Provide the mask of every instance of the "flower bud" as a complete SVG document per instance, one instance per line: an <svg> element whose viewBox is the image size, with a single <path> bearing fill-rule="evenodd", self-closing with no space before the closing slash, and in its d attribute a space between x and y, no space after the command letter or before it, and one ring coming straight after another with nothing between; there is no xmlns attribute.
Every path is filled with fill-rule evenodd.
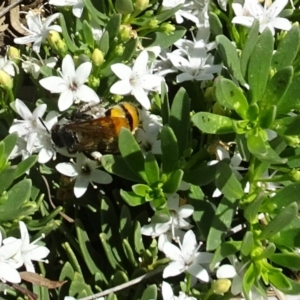
<svg viewBox="0 0 300 300"><path fill-rule="evenodd" d="M0 70L0 85L2 88L11 90L13 87L13 80L11 76L4 71L2 70Z"/></svg>
<svg viewBox="0 0 300 300"><path fill-rule="evenodd" d="M100 85L100 80L99 78L92 75L90 76L89 77L88 82L89 86L95 89L99 87Z"/></svg>
<svg viewBox="0 0 300 300"><path fill-rule="evenodd" d="M124 46L121 44L119 44L119 46L118 44L114 50L114 52L117 56L121 56L123 54L124 50Z"/></svg>
<svg viewBox="0 0 300 300"><path fill-rule="evenodd" d="M131 33L132 29L131 26L126 25L122 25L120 26L119 35L120 41L126 41L131 38Z"/></svg>
<svg viewBox="0 0 300 300"><path fill-rule="evenodd" d="M143 11L147 8L149 4L149 0L136 0L135 3L135 10L139 11Z"/></svg>
<svg viewBox="0 0 300 300"><path fill-rule="evenodd" d="M95 48L92 54L91 59L94 65L98 67L101 66L104 61L104 57L102 51L96 48Z"/></svg>
<svg viewBox="0 0 300 300"><path fill-rule="evenodd" d="M208 103L213 103L215 101L214 96L214 90L215 88L211 86L209 87L205 90L204 96L204 100Z"/></svg>
<svg viewBox="0 0 300 300"><path fill-rule="evenodd" d="M226 115L225 111L222 106L218 103L215 103L213 106L213 110L211 111L215 114L219 115L224 116Z"/></svg>
<svg viewBox="0 0 300 300"><path fill-rule="evenodd" d="M150 29L154 29L158 27L159 21L156 19L154 18L150 20L147 24L147 25Z"/></svg>
<svg viewBox="0 0 300 300"><path fill-rule="evenodd" d="M227 292L228 292L231 286L231 281L228 279L219 279L215 281L214 281L212 285L212 287L214 291L215 294L222 295Z"/></svg>
<svg viewBox="0 0 300 300"><path fill-rule="evenodd" d="M54 31L50 31L47 39L51 47L52 48L58 52L61 56L65 56L67 54L68 50L68 48L66 44L61 38L58 32Z"/></svg>
<svg viewBox="0 0 300 300"><path fill-rule="evenodd" d="M160 25L160 29L162 32L169 33L174 32L175 30L175 26L169 23L163 23Z"/></svg>
<svg viewBox="0 0 300 300"><path fill-rule="evenodd" d="M12 46L10 46L8 50L8 57L12 60L16 62L18 62L20 58L20 50Z"/></svg>
<svg viewBox="0 0 300 300"><path fill-rule="evenodd" d="M300 171L297 170L297 169L293 169L289 171L288 175L291 181L294 182L299 182L300 180Z"/></svg>
<svg viewBox="0 0 300 300"><path fill-rule="evenodd" d="M295 148L299 146L300 142L299 136L284 136L284 138L283 136L284 140L288 145L289 146Z"/></svg>

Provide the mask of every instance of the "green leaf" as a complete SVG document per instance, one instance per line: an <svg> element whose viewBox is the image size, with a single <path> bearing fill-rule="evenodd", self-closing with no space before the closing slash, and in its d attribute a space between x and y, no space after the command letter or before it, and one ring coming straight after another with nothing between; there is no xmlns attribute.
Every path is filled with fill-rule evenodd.
<svg viewBox="0 0 300 300"><path fill-rule="evenodd" d="M106 30L102 35L100 40L99 43L99 48L103 53L104 55L107 54L107 53L109 49L109 34Z"/></svg>
<svg viewBox="0 0 300 300"><path fill-rule="evenodd" d="M269 76L271 64L273 49L273 42L274 44L273 37L271 32L267 27L260 36L251 54L249 61L248 71L247 76L250 87L251 103L255 103L261 99L265 91L267 84Z"/></svg>
<svg viewBox="0 0 300 300"><path fill-rule="evenodd" d="M218 189L223 193L226 198L233 200L242 198L244 194L244 192L240 183L235 176L232 171L232 170L228 164L221 161L217 164L216 180L215 182Z"/></svg>
<svg viewBox="0 0 300 300"><path fill-rule="evenodd" d="M14 180L16 172L16 166L15 166L4 169L0 174L0 183L1 181L0 190L0 195L6 190L8 189Z"/></svg>
<svg viewBox="0 0 300 300"><path fill-rule="evenodd" d="M280 103L280 101L288 89L293 77L293 67L289 66L278 71L269 81L267 85L266 91L261 101L260 102L260 109L273 105L276 105Z"/></svg>
<svg viewBox="0 0 300 300"><path fill-rule="evenodd" d="M190 169L190 170L184 172L184 176L183 180L192 184L202 186L206 185L210 183L215 179L217 168L217 164L210 165L202 164L201 166L194 169Z"/></svg>
<svg viewBox="0 0 300 300"><path fill-rule="evenodd" d="M276 206L275 207L280 210L294 202L298 203L300 206L300 196L299 198L300 192L300 182L295 182L297 183L292 183L276 192L275 196L272 197L265 200L264 203L263 207L267 208L270 204L272 207Z"/></svg>
<svg viewBox="0 0 300 300"><path fill-rule="evenodd" d="M251 224L253 224L257 222L258 221L257 216L258 218L258 214L261 208L262 203L265 199L262 197L259 196L247 206L246 207L244 211L244 216L247 221Z"/></svg>
<svg viewBox="0 0 300 300"><path fill-rule="evenodd" d="M134 228L134 233L133 231L134 237L134 248L136 252L138 255L142 255L145 251L145 246L144 248L143 240L141 232L141 227L139 222L135 221Z"/></svg>
<svg viewBox="0 0 300 300"><path fill-rule="evenodd" d="M184 5L182 4L176 6L171 9L163 10L157 15L156 14L155 19L161 23L162 22L166 21L168 19L173 18L175 13Z"/></svg>
<svg viewBox="0 0 300 300"><path fill-rule="evenodd" d="M130 39L125 45L125 47L123 53L121 57L121 61L127 61L131 60L135 53L138 43L138 39Z"/></svg>
<svg viewBox="0 0 300 300"><path fill-rule="evenodd" d="M286 247L300 247L300 220L297 216L296 218L292 219L290 224L286 226L283 230L280 230L280 235L275 235L270 238L271 241L278 245L280 245Z"/></svg>
<svg viewBox="0 0 300 300"><path fill-rule="evenodd" d="M122 242L123 249L126 257L129 262L131 265L132 266L137 267L137 261L134 255L133 249L132 248L130 244L127 239L123 239Z"/></svg>
<svg viewBox="0 0 300 300"><path fill-rule="evenodd" d="M5 145L3 141L1 141L0 144L0 172L6 167L7 161L7 157L5 155Z"/></svg>
<svg viewBox="0 0 300 300"><path fill-rule="evenodd" d="M262 233L261 231L260 239L266 239L282 231L285 227L289 225L293 219L297 216L298 208L297 202L293 202L280 211L270 222L267 226L263 228Z"/></svg>
<svg viewBox="0 0 300 300"><path fill-rule="evenodd" d="M212 217L215 213L215 209L212 203L206 199L206 198L199 186L193 185L189 188L188 195L188 203L194 206L194 212L192 216L192 217L199 231L205 238L206 239L208 235L209 231L211 227Z"/></svg>
<svg viewBox="0 0 300 300"><path fill-rule="evenodd" d="M37 155L33 155L20 162L17 166L16 175L15 173L15 178L17 178L21 176L32 167L34 166L37 161L38 157Z"/></svg>
<svg viewBox="0 0 300 300"><path fill-rule="evenodd" d="M251 135L249 135L247 139L247 145L250 152L255 155L255 154L264 155L264 157L267 153L267 148L265 142L265 141L260 134L255 135L253 134Z"/></svg>
<svg viewBox="0 0 300 300"><path fill-rule="evenodd" d="M222 261L223 259L236 253L240 250L241 244L241 242L239 241L230 241L222 243L216 250L215 250L213 258L210 264L210 269L213 269L217 263Z"/></svg>
<svg viewBox="0 0 300 300"><path fill-rule="evenodd" d="M147 35L143 41L143 47L145 47L160 46L162 50L163 50L171 46L177 41L184 36L186 32L186 28L180 26L176 26L175 32L174 30L171 35L163 32L153 32Z"/></svg>
<svg viewBox="0 0 300 300"><path fill-rule="evenodd" d="M119 32L119 30L121 23L121 15L119 14L115 15L113 15L108 22L105 29L108 32L109 36L109 40L111 44L113 41L117 36Z"/></svg>
<svg viewBox="0 0 300 300"><path fill-rule="evenodd" d="M131 206L137 206L145 203L147 201L144 198L137 195L133 192L128 192L121 189L120 192L121 197Z"/></svg>
<svg viewBox="0 0 300 300"><path fill-rule="evenodd" d="M82 0L84 4L84 6L88 11L91 15L94 20L96 21L97 25L104 26L105 26L107 19L108 21L108 16L107 18L106 14L102 13L97 9L94 7L91 1L92 0ZM101 20L105 20L105 24L103 21Z"/></svg>
<svg viewBox="0 0 300 300"><path fill-rule="evenodd" d="M298 254L292 253L274 253L273 255L269 257L270 260L275 263L281 266L294 270L299 270L300 268L300 257Z"/></svg>
<svg viewBox="0 0 300 300"><path fill-rule="evenodd" d="M127 205L122 205L121 209L120 218L120 225L119 232L120 230L120 235L122 239L127 238L130 234L132 230L132 221L130 211Z"/></svg>
<svg viewBox="0 0 300 300"><path fill-rule="evenodd" d="M60 14L59 17L60 25L62 29L62 34L69 50L70 52L74 53L78 51L79 49L74 42L73 42L68 33L69 31L66 25L65 20L63 14Z"/></svg>
<svg viewBox="0 0 300 300"><path fill-rule="evenodd" d="M281 135L300 135L300 128L299 124L300 120L300 116L298 115L299 116L295 115L297 116L287 117L275 120L272 126L272 129Z"/></svg>
<svg viewBox="0 0 300 300"><path fill-rule="evenodd" d="M161 158L162 162L162 169L164 173L168 174L170 173L177 167L179 158L179 154L178 143L175 135L173 131L168 125L164 125L162 129L160 134L161 140L161 144L162 154Z"/></svg>
<svg viewBox="0 0 300 300"><path fill-rule="evenodd" d="M155 183L159 181L160 177L160 172L158 164L155 157L153 153L149 152L147 154L146 152L145 163L145 170L147 177L148 181L150 184L150 185Z"/></svg>
<svg viewBox="0 0 300 300"><path fill-rule="evenodd" d="M223 27L221 22L218 16L214 12L210 11L208 12L209 16L209 21L211 34L214 36L221 35L223 32Z"/></svg>
<svg viewBox="0 0 300 300"><path fill-rule="evenodd" d="M131 14L134 10L134 9L133 5L132 0L116 0L115 3L115 7L118 13L125 14Z"/></svg>
<svg viewBox="0 0 300 300"><path fill-rule="evenodd" d="M88 45L92 48L94 48L94 39L92 29L89 23L85 20L83 22L83 26L82 28L85 41L87 44Z"/></svg>
<svg viewBox="0 0 300 300"><path fill-rule="evenodd" d="M157 287L154 283L153 285L148 286L144 291L142 295L141 300L156 300L157 298Z"/></svg>
<svg viewBox="0 0 300 300"><path fill-rule="evenodd" d="M271 271L268 275L270 283L275 287L281 290L283 289L287 290L291 290L292 287L288 279L283 273L279 271L278 272Z"/></svg>
<svg viewBox="0 0 300 300"><path fill-rule="evenodd" d="M290 113L289 112L294 109L299 110L300 108L300 74L297 74L293 79L286 92L281 99L277 105L277 110L278 114Z"/></svg>
<svg viewBox="0 0 300 300"><path fill-rule="evenodd" d="M176 136L178 144L179 154L180 158L183 154L183 153L187 146L188 139L190 128L190 100L188 95L185 89L180 88L176 94L172 104L170 115L169 124Z"/></svg>
<svg viewBox="0 0 300 300"><path fill-rule="evenodd" d="M101 163L105 170L110 173L114 174L118 176L134 182L139 182L142 180L140 176L131 169L130 168L129 169L127 164L123 158L119 156L109 155L103 155L101 159Z"/></svg>
<svg viewBox="0 0 300 300"><path fill-rule="evenodd" d="M105 254L108 262L112 268L113 269L122 269L122 266L120 265L115 257L111 247L109 239L105 233L103 231L99 236Z"/></svg>
<svg viewBox="0 0 300 300"><path fill-rule="evenodd" d="M268 129L270 128L275 120L277 111L277 106L273 105L272 106L268 105L269 106L264 107L261 108L259 116L259 125L261 128Z"/></svg>
<svg viewBox="0 0 300 300"><path fill-rule="evenodd" d="M117 270L114 274L112 279L110 283L110 284L112 287L120 285L125 283L129 281L129 280L125 272L123 271Z"/></svg>
<svg viewBox="0 0 300 300"><path fill-rule="evenodd" d="M10 155L16 144L18 139L18 135L17 133L13 133L8 135L1 141L3 142L5 146L5 150L4 154L7 159Z"/></svg>
<svg viewBox="0 0 300 300"><path fill-rule="evenodd" d="M247 300L250 300L249 295L251 289L254 284L255 281L257 276L255 268L253 263L250 263L250 264L244 274L243 279L243 284L242 282L243 289L243 293Z"/></svg>
<svg viewBox="0 0 300 300"><path fill-rule="evenodd" d="M236 47L233 44L227 37L223 35L218 35L216 39L217 48L222 58L222 60L224 64L228 69L235 79L238 80L241 85L245 85L247 83L246 82L241 72L240 64L240 60L238 56Z"/></svg>
<svg viewBox="0 0 300 300"><path fill-rule="evenodd" d="M287 289L283 288L281 288L281 291L285 294L293 295L297 295L297 297L300 293L300 283L289 278L286 278L290 285L291 286Z"/></svg>
<svg viewBox="0 0 300 300"><path fill-rule="evenodd" d="M88 284L86 284L82 275L76 272L75 271L73 279L71 283L69 291L69 295L72 295L77 297L80 298L86 297L93 294L93 292L91 288Z"/></svg>
<svg viewBox="0 0 300 300"><path fill-rule="evenodd" d="M249 106L246 98L244 95L242 90L232 81L228 79L224 78L220 78L217 82L216 84L215 95L219 103L223 106L232 110L235 110L240 117L244 119L247 119L247 111Z"/></svg>
<svg viewBox="0 0 300 300"><path fill-rule="evenodd" d="M240 251L244 256L248 256L253 250L255 246L254 238L253 237L253 233L251 231L247 231L244 236L241 247Z"/></svg>
<svg viewBox="0 0 300 300"><path fill-rule="evenodd" d="M276 69L276 70L280 70L288 66L294 65L293 64L293 62L297 55L299 49L300 43L300 37L299 26L295 24L294 24L290 30L286 32L285 36L280 41L275 53L274 54L272 60L272 67Z"/></svg>
<svg viewBox="0 0 300 300"><path fill-rule="evenodd" d="M233 127L233 120L230 118L206 112L200 112L196 114L192 117L192 121L197 128L206 133L213 134L223 134L230 133L234 132Z"/></svg>
<svg viewBox="0 0 300 300"><path fill-rule="evenodd" d="M183 176L183 172L181 169L177 169L169 176L168 180L164 183L163 188L164 193L174 193L178 190L180 185L182 181Z"/></svg>
<svg viewBox="0 0 300 300"><path fill-rule="evenodd" d="M95 274L97 272L101 273L94 261L94 260L91 255L91 250L92 252L90 241L86 231L82 223L79 219L75 219L75 224L78 241L80 248L81 253L85 262L86 266L91 274Z"/></svg>
<svg viewBox="0 0 300 300"><path fill-rule="evenodd" d="M136 185L132 185L132 189L135 194L142 197L145 197L146 195L151 189L148 185L140 184L134 184Z"/></svg>
<svg viewBox="0 0 300 300"><path fill-rule="evenodd" d="M232 199L232 200L223 197L216 210L207 239L207 251L211 251L216 249L222 242L231 225L232 219L235 213L235 210L237 205L237 201Z"/></svg>
<svg viewBox="0 0 300 300"><path fill-rule="evenodd" d="M250 57L257 42L259 34L259 21L257 20L255 20L247 36L247 38L244 47L242 51L241 60L241 71L244 78L246 77L247 73L248 66L249 60Z"/></svg>
<svg viewBox="0 0 300 300"><path fill-rule="evenodd" d="M136 173L146 182L147 182L147 177L145 173L144 166L144 157L142 152L137 142L131 132L131 131L125 128L122 128L119 137L119 141L118 141L120 152L126 163L130 169Z"/></svg>

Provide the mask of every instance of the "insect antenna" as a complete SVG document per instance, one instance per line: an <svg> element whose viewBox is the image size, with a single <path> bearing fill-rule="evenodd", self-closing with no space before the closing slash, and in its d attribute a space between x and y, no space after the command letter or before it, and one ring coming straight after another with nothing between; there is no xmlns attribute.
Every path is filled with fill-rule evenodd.
<svg viewBox="0 0 300 300"><path fill-rule="evenodd" d="M43 120L39 117L39 119L43 126L50 135L51 133L50 132L46 126Z"/></svg>

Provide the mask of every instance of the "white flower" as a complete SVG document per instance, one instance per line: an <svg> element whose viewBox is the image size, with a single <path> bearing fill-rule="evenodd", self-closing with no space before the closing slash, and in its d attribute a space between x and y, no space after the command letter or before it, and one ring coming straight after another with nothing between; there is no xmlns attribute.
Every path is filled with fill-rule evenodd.
<svg viewBox="0 0 300 300"><path fill-rule="evenodd" d="M48 255L50 251L47 247L38 245L36 244L43 236L40 238L31 243L30 242L28 231L26 226L24 222L20 221L19 220L19 225L21 236L21 240L19 240L13 237L10 237L4 240L5 245L9 244L15 241L21 241L21 246L20 250L19 255L25 267L28 272L35 272L35 270L32 261L44 261L43 259Z"/></svg>
<svg viewBox="0 0 300 300"><path fill-rule="evenodd" d="M192 49L189 49L188 53L187 58L182 57L179 53L175 51L168 55L168 57L172 63L174 67L183 72L176 77L176 81L179 83L186 81L191 81L195 80L197 81L210 80L214 78L213 74L221 71L221 65L213 65L213 56L207 53L206 44L203 40L199 40L194 44Z"/></svg>
<svg viewBox="0 0 300 300"><path fill-rule="evenodd" d="M50 25L53 21L59 17L59 13L57 13L50 16L43 22L42 22L40 14L35 14L30 17L27 18L27 21L28 29L24 27L24 29L30 34L27 36L13 39L16 44L27 44L33 42L33 50L38 53L40 49L42 42L44 42L48 35L51 30L59 32L63 31L59 25Z"/></svg>
<svg viewBox="0 0 300 300"><path fill-rule="evenodd" d="M192 205L186 204L179 206L179 195L176 193L167 196L167 206L170 212L170 221L163 223L152 223L145 225L141 228L141 233L144 235L155 237L159 236L158 245L158 249L162 250L165 242L170 241L178 236L183 236L183 232L179 229L190 229L192 226L186 219L190 217L194 212L194 208Z"/></svg>
<svg viewBox="0 0 300 300"><path fill-rule="evenodd" d="M91 62L85 62L80 65L75 72L75 66L72 58L69 54L65 56L62 62L62 68L61 77L56 76L52 76L42 79L39 81L41 85L52 93L61 93L58 102L59 111L63 111L69 108L75 101L94 102L100 102L99 98L94 90L84 84L88 78L91 72L92 68Z"/></svg>
<svg viewBox="0 0 300 300"><path fill-rule="evenodd" d="M162 120L160 116L152 114L148 111L144 109L139 111L140 121L142 125L142 128L137 128L136 132L135 133L136 138L142 149L146 151L150 151L155 154L161 154L161 142L158 138L159 133L162 127Z"/></svg>
<svg viewBox="0 0 300 300"><path fill-rule="evenodd" d="M113 84L110 89L110 93L122 95L132 94L136 99L144 108L149 109L151 106L150 101L148 97L148 92L151 91L160 92L161 82L165 79L158 75L150 74L151 70L147 69L148 57L149 57L147 51L143 50L136 59L132 68L132 69L126 65L121 63L118 63L111 66L112 70L120 80Z"/></svg>
<svg viewBox="0 0 300 300"><path fill-rule="evenodd" d="M54 68L56 64L58 59L55 57L51 57L47 59L43 60L41 59L39 60L33 57L28 57L24 55L22 56L26 59L22 61L22 68L25 72L31 74L35 80L36 79L37 79L40 73L40 70L42 66L47 66L51 68Z"/></svg>
<svg viewBox="0 0 300 300"><path fill-rule="evenodd" d="M82 14L84 8L84 4L82 0L50 0L49 3L50 5L59 6L72 6L72 12L75 17L80 18Z"/></svg>
<svg viewBox="0 0 300 300"><path fill-rule="evenodd" d="M32 149L37 137L39 133L45 132L43 125L40 120L44 114L46 110L47 106L46 104L42 104L35 108L32 114L27 106L20 99L16 99L14 103L14 107L16 112L24 119L20 120L15 119L12 125L9 130L9 133L17 132L19 137L23 137L27 142L26 150L30 153L32 153Z"/></svg>
<svg viewBox="0 0 300 300"><path fill-rule="evenodd" d="M172 288L170 284L164 281L162 283L162 289L161 287L162 292L163 300L196 300L196 298L194 297L189 296L184 293L180 291L179 294L179 296L175 296Z"/></svg>
<svg viewBox="0 0 300 300"><path fill-rule="evenodd" d="M194 22L194 23L198 23L198 21L197 17L192 14L192 11L190 7L192 2L193 1L179 0L163 0L162 4L163 10L168 10L174 8L179 5L182 5L181 9L175 12L175 18L177 23L179 24L183 23L184 19L185 18Z"/></svg>
<svg viewBox="0 0 300 300"><path fill-rule="evenodd" d="M246 0L244 6L247 6L244 8L240 8L242 7L236 4L233 7L233 8L237 15L237 16L232 19L232 23L239 24L243 25L247 27L251 27L256 18L259 22L259 33L263 32L265 28L269 28L274 36L275 32L275 28L283 30L290 30L292 26L289 20L278 16L287 4L289 0L275 0L272 4L268 6L268 1L264 1L264 8L260 3L255 0Z"/></svg>
<svg viewBox="0 0 300 300"><path fill-rule="evenodd" d="M3 56L5 57L0 57L0 69L4 71L11 76L14 76L15 74L15 70L18 74L19 73L19 69L15 62L11 60L8 59L7 56Z"/></svg>
<svg viewBox="0 0 300 300"><path fill-rule="evenodd" d="M18 260L17 258L17 254L20 250L21 244L21 240L16 239L16 240L6 244L6 245L2 244L2 235L0 231L0 280L3 282L19 283L21 282L21 278L19 273L16 269L22 266L22 261Z"/></svg>
<svg viewBox="0 0 300 300"><path fill-rule="evenodd" d="M180 274L183 272L187 272L201 280L207 282L210 280L209 275L206 269L199 264L209 264L213 256L211 253L203 252L198 252L199 247L200 249L200 244L197 243L195 235L192 230L190 230L185 233L182 244L178 240L179 246L178 247L167 241L163 247L163 251L167 257L173 260L166 267L163 272L163 278L172 277Z"/></svg>
<svg viewBox="0 0 300 300"><path fill-rule="evenodd" d="M89 183L95 182L101 184L108 184L112 182L112 177L107 173L103 171L97 169L99 166L97 162L89 159L82 153L77 153L76 158L76 164L71 162L72 163L59 163L56 167L57 171L67 176L72 177L76 177L74 189L74 193L77 198L81 197L86 191Z"/></svg>

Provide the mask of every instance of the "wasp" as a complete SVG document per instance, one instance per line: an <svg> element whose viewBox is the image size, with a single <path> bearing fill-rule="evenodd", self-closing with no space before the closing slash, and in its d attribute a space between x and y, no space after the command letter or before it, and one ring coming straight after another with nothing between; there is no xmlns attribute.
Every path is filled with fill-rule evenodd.
<svg viewBox="0 0 300 300"><path fill-rule="evenodd" d="M72 112L70 117L70 121L64 124L55 124L51 130L51 137L55 146L59 148L66 147L69 153L82 152L90 153L96 151L102 153L118 153L118 138L122 127L130 129L133 133L138 126L139 120L138 110L135 106L129 103L121 103L123 104L116 105L103 112L103 108L98 109L97 106L85 106Z"/></svg>

